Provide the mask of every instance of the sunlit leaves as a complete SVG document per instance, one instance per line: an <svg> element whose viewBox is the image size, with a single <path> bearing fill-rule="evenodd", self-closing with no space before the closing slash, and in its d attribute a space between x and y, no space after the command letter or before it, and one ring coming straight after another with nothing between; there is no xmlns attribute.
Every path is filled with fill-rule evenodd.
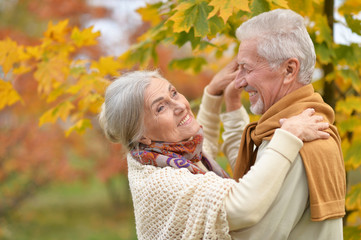
<svg viewBox="0 0 361 240"><path fill-rule="evenodd" d="M66 120L70 113L75 107L71 102L67 101L66 101L59 104L55 107L50 109L47 111L40 117L39 122L39 126L41 126L46 123L55 123L58 119L62 119L64 121Z"/></svg>
<svg viewBox="0 0 361 240"><path fill-rule="evenodd" d="M82 119L78 121L66 131L65 135L68 136L69 136L71 132L75 131L80 134L82 134L84 133L86 129L88 129L92 127L91 121L88 119Z"/></svg>
<svg viewBox="0 0 361 240"><path fill-rule="evenodd" d="M339 9L339 13L342 15L351 14L358 14L361 10L361 5L359 0L345 0L342 5L341 5Z"/></svg>
<svg viewBox="0 0 361 240"><path fill-rule="evenodd" d="M18 54L17 47L18 47L17 43L8 38L7 37L4 41L0 41L0 66L2 66L2 68L5 74L7 74L13 66L13 64L17 62L18 60Z"/></svg>
<svg viewBox="0 0 361 240"><path fill-rule="evenodd" d="M315 46L316 55L318 56L318 59L321 64L326 64L331 62L332 60L332 56L333 50L328 48L327 44L324 42L320 43L316 43Z"/></svg>
<svg viewBox="0 0 361 240"><path fill-rule="evenodd" d="M226 23L228 19L233 13L238 11L240 10L248 12L250 12L250 9L248 5L248 0L211 0L209 4L209 5L215 7L209 15L209 18L213 16L219 12L219 15L223 20Z"/></svg>
<svg viewBox="0 0 361 240"><path fill-rule="evenodd" d="M346 206L348 210L352 210L361 209L361 183L353 186L348 194L348 196L346 202Z"/></svg>
<svg viewBox="0 0 361 240"><path fill-rule="evenodd" d="M87 28L81 31L76 27L72 29L71 38L74 41L75 45L79 47L82 46L89 46L97 44L97 42L96 37L97 39L100 35L100 33L99 31L95 32L93 32L93 27Z"/></svg>
<svg viewBox="0 0 361 240"><path fill-rule="evenodd" d="M113 57L111 56L107 57L102 57L98 60L100 61L94 62L92 63L91 68L95 68L96 69L100 72L101 76L112 75L110 76L115 76L119 75L119 70L122 66L120 62Z"/></svg>
<svg viewBox="0 0 361 240"><path fill-rule="evenodd" d="M280 7L283 8L287 8L285 9L289 8L288 3L288 1L286 0L270 0L271 3L275 4Z"/></svg>
<svg viewBox="0 0 361 240"><path fill-rule="evenodd" d="M315 27L318 31L316 37L316 41L320 43L323 42L325 42L330 49L332 45L332 35L331 30L327 22L326 16L325 16L318 14L317 14L315 18Z"/></svg>
<svg viewBox="0 0 361 240"><path fill-rule="evenodd" d="M344 113L347 115L349 115L354 111L361 113L361 98L359 97L354 96L350 96L345 99L347 100L342 100L337 103L336 107L336 111Z"/></svg>
<svg viewBox="0 0 361 240"><path fill-rule="evenodd" d="M360 239L361 231L361 225L357 226L345 226L343 230L344 239L351 240L358 240ZM359 216L361 215L360 213Z"/></svg>
<svg viewBox="0 0 361 240"><path fill-rule="evenodd" d="M12 84L1 79L0 80L0 110L7 106L10 106L21 100L21 98L17 92L13 89Z"/></svg>
<svg viewBox="0 0 361 240"><path fill-rule="evenodd" d="M270 5L268 1L266 0L251 0L251 12L252 16L255 16L263 12L269 11L270 9Z"/></svg>
<svg viewBox="0 0 361 240"><path fill-rule="evenodd" d="M175 10L176 10L175 14L170 17L169 20L174 22L173 28L174 32L181 32L183 31L188 32L192 26L194 28L195 36L206 36L209 31L208 16L209 12L211 11L211 7L204 1L196 1L187 1L181 2Z"/></svg>
<svg viewBox="0 0 361 240"><path fill-rule="evenodd" d="M68 64L67 60L61 57L52 57L47 61L43 61L38 64L37 69L34 74L35 79L39 82L38 89L39 92L49 94L51 90L58 87L61 83L62 82L64 82L67 76L68 72Z"/></svg>
<svg viewBox="0 0 361 240"><path fill-rule="evenodd" d="M345 15L345 19L348 26L352 31L353 32L359 35L361 35L361 21L357 19L356 19L351 15Z"/></svg>
<svg viewBox="0 0 361 240"><path fill-rule="evenodd" d="M342 148L344 157L345 165L347 171L351 170L356 169L361 166L361 150L360 152L361 144L361 139L357 139L352 141L352 144L351 144L347 141L342 142Z"/></svg>
<svg viewBox="0 0 361 240"><path fill-rule="evenodd" d="M66 37L68 30L69 32L68 21L69 23L68 19L67 19L60 22L55 25L54 26L52 22L49 22L47 31L44 34L45 37L49 39L53 40L57 42L66 42Z"/></svg>
<svg viewBox="0 0 361 240"><path fill-rule="evenodd" d="M203 65L207 64L207 61L202 57L194 57L190 58L187 58L172 60L170 64L170 68L173 69L192 69L195 73L199 73L201 70Z"/></svg>
<svg viewBox="0 0 361 240"><path fill-rule="evenodd" d="M150 22L152 26L154 26L160 23L162 20L159 13L158 14L158 10L162 4L163 3L149 4L147 3L146 7L138 8L137 11L142 17L142 20L145 22Z"/></svg>

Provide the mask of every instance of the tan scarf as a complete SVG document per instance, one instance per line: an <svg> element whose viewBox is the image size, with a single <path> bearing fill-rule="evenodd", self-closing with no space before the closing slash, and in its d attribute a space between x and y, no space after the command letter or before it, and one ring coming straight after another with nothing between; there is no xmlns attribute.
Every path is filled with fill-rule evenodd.
<svg viewBox="0 0 361 240"><path fill-rule="evenodd" d="M337 129L334 125L330 125L328 132L332 136L326 140L321 139L310 142L305 142L303 147L300 151L307 175L310 199L311 221L321 221L328 219L343 217L345 214L345 204L346 184L344 164L339 135ZM317 114L322 115L325 121L334 124L334 113L332 108L324 102L322 98L319 94L314 92L313 86L309 84L291 93L284 97L267 110L258 122L250 123L244 130L238 155L235 166L234 177L237 180L245 174L255 162L258 147L263 140L271 140L275 130L280 127L278 119L291 117L300 113L307 108L314 108ZM253 152L255 144L257 147Z"/></svg>

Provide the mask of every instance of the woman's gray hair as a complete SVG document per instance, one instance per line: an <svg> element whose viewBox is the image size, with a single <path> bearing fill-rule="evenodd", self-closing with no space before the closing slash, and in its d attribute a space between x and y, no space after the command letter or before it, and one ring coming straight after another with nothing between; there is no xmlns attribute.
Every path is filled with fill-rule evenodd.
<svg viewBox="0 0 361 240"><path fill-rule="evenodd" d="M245 22L237 29L236 34L238 40L240 41L252 39L257 41L257 47L258 55L266 59L270 65L271 68L275 69L279 67L281 63L290 58L296 58L300 61L299 82L303 84L307 84L311 82L316 60L316 56L314 46L305 26L303 17L291 10L281 9L277 9L272 11L263 13Z"/></svg>
<svg viewBox="0 0 361 240"><path fill-rule="evenodd" d="M99 122L107 138L111 141L116 143L120 143L127 148L128 151L136 147L144 132L144 96L146 88L150 85L152 78L163 78L158 71L137 71L133 72L127 73L118 78L107 87L105 94L105 100L101 108L101 111L99 115Z"/></svg>

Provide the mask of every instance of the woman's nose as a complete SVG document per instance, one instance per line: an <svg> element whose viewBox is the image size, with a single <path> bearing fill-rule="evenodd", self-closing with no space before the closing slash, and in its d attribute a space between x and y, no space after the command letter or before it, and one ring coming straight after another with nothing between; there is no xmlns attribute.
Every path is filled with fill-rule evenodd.
<svg viewBox="0 0 361 240"><path fill-rule="evenodd" d="M174 111L176 115L180 114L181 113L186 109L186 105L182 102L174 101Z"/></svg>

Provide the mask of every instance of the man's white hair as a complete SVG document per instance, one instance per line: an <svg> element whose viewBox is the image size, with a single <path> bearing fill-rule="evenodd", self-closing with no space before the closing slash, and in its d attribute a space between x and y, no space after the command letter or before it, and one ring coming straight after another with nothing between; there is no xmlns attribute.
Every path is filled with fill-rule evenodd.
<svg viewBox="0 0 361 240"><path fill-rule="evenodd" d="M303 84L307 84L311 82L316 60L316 56L314 46L305 26L303 17L293 11L284 9L278 9L263 13L243 23L236 31L236 36L239 41L250 40L256 40L258 55L266 59L270 65L271 68L275 69L280 66L281 63L290 58L297 58L300 63L300 70L298 76L298 81Z"/></svg>

